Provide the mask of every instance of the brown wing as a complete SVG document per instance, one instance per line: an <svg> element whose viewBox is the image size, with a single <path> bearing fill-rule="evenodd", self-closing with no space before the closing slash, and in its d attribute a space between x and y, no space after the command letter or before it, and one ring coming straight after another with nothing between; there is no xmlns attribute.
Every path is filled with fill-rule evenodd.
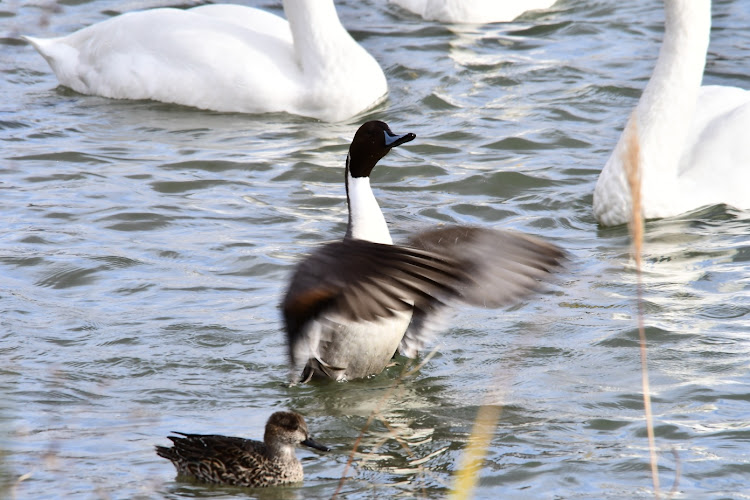
<svg viewBox="0 0 750 500"><path fill-rule="evenodd" d="M309 322L333 310L343 319L372 321L380 317L391 317L395 312L408 310L415 306L424 307L441 296L455 294L451 287L465 279L453 261L442 258L439 254L411 248L350 239L338 242L326 244L298 265L282 305L282 309L292 365L296 367L305 363L304 354L299 354L298 345L308 341L304 327Z"/></svg>
<svg viewBox="0 0 750 500"><path fill-rule="evenodd" d="M429 317L455 302L494 307L505 305L535 289L539 280L561 263L565 253L556 246L526 235L471 227L449 227L419 234L409 242L411 246L387 245L352 239L326 244L298 265L282 305L291 362L295 368L307 362L307 348L309 329L304 328L310 321L333 311L343 319L372 321L380 317L389 317L397 311L414 310L413 320L402 345L402 353L411 355L424 344L436 327Z"/></svg>
<svg viewBox="0 0 750 500"><path fill-rule="evenodd" d="M466 272L468 281L459 286L461 300L469 304L493 308L507 305L539 287L539 281L559 266L565 258L565 252L560 248L539 238L521 233L465 226L450 226L440 229L419 233L409 241L408 245L417 248L438 253L445 258L455 261L459 267Z"/></svg>
<svg viewBox="0 0 750 500"><path fill-rule="evenodd" d="M236 437L176 433L183 437L168 436L173 443L173 448L157 446L156 451L158 455L171 461L176 467L178 474L191 476L205 482L217 484L230 484L244 486L257 484L260 476L266 474L269 464L265 457L265 445L260 442Z"/></svg>
<svg viewBox="0 0 750 500"><path fill-rule="evenodd" d="M456 266L464 271L462 280L453 287L455 294L428 304L426 308L415 308L410 326L400 346L401 353L408 356L414 356L441 326L440 321L445 305L453 305L457 302L491 308L497 308L512 304L540 288L542 280L559 267L566 258L566 253L559 247L536 237L521 233L465 226L449 226L417 234L409 241L409 245L424 250L437 252L445 258L454 261Z"/></svg>

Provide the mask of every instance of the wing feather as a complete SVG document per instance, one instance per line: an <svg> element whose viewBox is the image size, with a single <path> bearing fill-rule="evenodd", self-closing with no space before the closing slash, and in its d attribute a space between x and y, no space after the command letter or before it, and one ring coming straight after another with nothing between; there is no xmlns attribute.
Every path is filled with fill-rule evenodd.
<svg viewBox="0 0 750 500"><path fill-rule="evenodd" d="M334 313L340 319L355 321L372 321L390 316L413 308L413 319L400 348L404 354L413 355L427 342L439 326L438 318L444 315L445 310L460 303L496 308L510 304L539 288L541 280L558 267L565 258L565 252L555 245L526 234L473 227L451 226L418 234L405 246L380 244L362 240L351 239L325 244L297 266L281 306L286 328L290 358L294 367L304 364L318 352L321 343L332 341L321 328L311 328L311 322Z"/></svg>

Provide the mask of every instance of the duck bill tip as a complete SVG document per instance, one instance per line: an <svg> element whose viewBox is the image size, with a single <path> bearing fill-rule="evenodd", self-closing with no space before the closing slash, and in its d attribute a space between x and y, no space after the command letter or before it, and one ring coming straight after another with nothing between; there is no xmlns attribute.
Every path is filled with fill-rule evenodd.
<svg viewBox="0 0 750 500"><path fill-rule="evenodd" d="M311 438L309 438L301 442L302 445L322 451L326 452L330 451L330 448L323 445L315 441Z"/></svg>
<svg viewBox="0 0 750 500"><path fill-rule="evenodd" d="M413 140L417 137L414 133L409 133L398 135L389 135L386 132L386 146L390 148L396 147Z"/></svg>

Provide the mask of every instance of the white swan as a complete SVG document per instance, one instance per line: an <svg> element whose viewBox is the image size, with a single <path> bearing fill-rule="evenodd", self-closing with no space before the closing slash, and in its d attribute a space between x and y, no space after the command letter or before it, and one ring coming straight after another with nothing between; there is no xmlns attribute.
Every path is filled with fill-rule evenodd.
<svg viewBox="0 0 750 500"><path fill-rule="evenodd" d="M288 20L258 9L235 5L207 5L185 10L165 8L124 14L80 30L66 37L47 39L25 37L46 59L62 84L78 92L114 98L149 99L226 112L285 112L330 121L345 120L376 104L387 93L387 83L382 70L373 57L353 39L340 23L332 0L284 0L284 10Z"/></svg>
<svg viewBox="0 0 750 500"><path fill-rule="evenodd" d="M425 19L449 23L481 23L508 22L513 20L525 12L532 10L549 9L557 0L389 0L392 2L409 11L421 16Z"/></svg>
<svg viewBox="0 0 750 500"><path fill-rule="evenodd" d="M703 206L725 203L740 209L750 209L750 92L735 87L701 86L710 34L711 0L665 0L665 30L664 39L654 71L625 129L630 130L631 121L636 120L641 153L641 167L643 214L647 219L674 216ZM618 225L629 221L631 201L623 169L623 157L627 147L626 133L624 132L600 175L594 191L593 208L597 220L604 225Z"/></svg>

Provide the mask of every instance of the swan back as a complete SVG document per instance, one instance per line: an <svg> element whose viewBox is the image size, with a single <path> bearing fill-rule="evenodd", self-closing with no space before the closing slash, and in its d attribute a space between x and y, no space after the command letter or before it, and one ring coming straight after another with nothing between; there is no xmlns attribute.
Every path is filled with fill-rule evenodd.
<svg viewBox="0 0 750 500"><path fill-rule="evenodd" d="M375 59L356 43L340 23L332 0L285 0L284 7L290 22L262 10L236 5L208 5L186 10L164 8L124 14L85 28L65 37L46 40L27 38L49 63L61 83L79 92L113 98L152 99L219 111L256 113L269 112L287 112L330 121L344 120L379 102L387 91L385 76Z"/></svg>
<svg viewBox="0 0 750 500"><path fill-rule="evenodd" d="M508 22L513 20L525 12L531 10L546 9L552 6L556 0L389 0L392 2L426 19L449 23L479 23Z"/></svg>

